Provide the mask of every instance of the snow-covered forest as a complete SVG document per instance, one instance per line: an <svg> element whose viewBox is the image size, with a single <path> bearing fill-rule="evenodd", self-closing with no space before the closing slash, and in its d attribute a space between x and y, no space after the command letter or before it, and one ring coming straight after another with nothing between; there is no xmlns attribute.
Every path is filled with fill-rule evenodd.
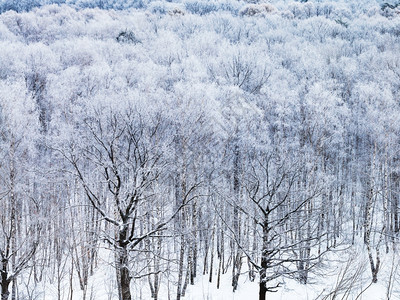
<svg viewBox="0 0 400 300"><path fill-rule="evenodd" d="M2 0L0 4L0 210L1 300L66 299L160 299L400 299L400 57L400 2L352 1L250 1L232 0L140 1L96 0L56 1Z"/></svg>

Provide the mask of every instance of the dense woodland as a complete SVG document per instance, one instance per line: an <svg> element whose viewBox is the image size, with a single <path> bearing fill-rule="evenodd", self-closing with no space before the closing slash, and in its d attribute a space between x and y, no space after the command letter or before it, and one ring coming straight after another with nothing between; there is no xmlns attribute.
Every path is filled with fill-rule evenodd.
<svg viewBox="0 0 400 300"><path fill-rule="evenodd" d="M259 300L268 298L268 293L282 287L284 278L292 278L306 285L315 276L329 270L329 253L358 247L368 258L370 278L373 283L379 282L382 256L395 252L399 246L400 226L400 11L396 4L325 2L248 3L239 1L131 2L101 1L85 6L85 1L34 7L43 3L16 1L3 1L0 21L0 204L1 299L87 299L89 280L103 264L113 268L109 299L140 299L134 292L136 285L145 283L153 299L183 299L188 288L199 276L208 275L209 281L219 285L222 276L230 276L234 291L243 277L259 283ZM324 299L337 299L340 293L350 293L352 284L342 283ZM37 287L54 286L52 297ZM356 281L355 268L347 272ZM168 285L168 295L158 292Z"/></svg>

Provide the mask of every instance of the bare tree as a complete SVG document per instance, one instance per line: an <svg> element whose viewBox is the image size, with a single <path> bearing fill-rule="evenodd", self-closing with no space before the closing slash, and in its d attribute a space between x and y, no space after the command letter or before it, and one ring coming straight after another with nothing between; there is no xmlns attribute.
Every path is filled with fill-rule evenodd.
<svg viewBox="0 0 400 300"><path fill-rule="evenodd" d="M360 288L362 284L362 278L363 274L366 269L366 261L358 260L360 253L355 252L351 252L346 261L344 262L339 262L343 265L340 269L336 277L336 280L334 284L331 289L327 291L324 289L321 293L316 299L324 300L345 299L349 297L355 290Z"/></svg>
<svg viewBox="0 0 400 300"><path fill-rule="evenodd" d="M309 253L306 257L299 257L292 251L301 247L302 243L310 244L316 238L309 235L299 236L293 240L289 238L296 230L289 224L293 222L299 227L307 226L307 220L300 222L295 221L302 216L303 210L307 209L307 205L317 197L319 193L317 186L311 186L306 190L300 189L296 184L301 173L298 164L287 158L280 157L276 154L265 153L254 159L246 186L247 194L251 204L256 207L256 214L251 216L261 230L260 235L262 239L260 252L260 262L247 253L250 258L251 262L258 271L260 278L259 300L265 300L267 292L274 292L280 286L279 277L284 276L292 276L304 271L304 268L294 268L299 263L309 263L319 257L312 257ZM254 210L248 209L245 213L249 214ZM312 266L308 265L307 270Z"/></svg>
<svg viewBox="0 0 400 300"><path fill-rule="evenodd" d="M71 163L82 186L87 198L100 217L110 228L104 237L115 253L115 265L120 300L131 300L130 284L133 276L130 270L130 252L139 251L144 247L142 243L166 228L168 222L172 220L185 204L181 204L175 211L171 209L169 215L144 230L142 225L150 212L146 210L161 195L156 195L153 188L163 175L166 169L166 161L164 155L164 142L162 138L163 121L160 115L156 115L150 118L133 109L117 112L110 109L106 112L95 110L93 115L86 118L84 122L85 128L85 144L76 144L68 151L62 151L66 159Z"/></svg>

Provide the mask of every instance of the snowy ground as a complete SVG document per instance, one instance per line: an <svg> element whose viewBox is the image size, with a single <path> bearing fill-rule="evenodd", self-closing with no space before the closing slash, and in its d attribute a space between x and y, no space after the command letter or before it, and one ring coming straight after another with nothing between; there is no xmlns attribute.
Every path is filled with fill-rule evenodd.
<svg viewBox="0 0 400 300"><path fill-rule="evenodd" d="M282 287L275 293L268 293L266 298L270 300L287 299L305 300L324 299L350 299L367 300L400 299L400 284L396 281L399 277L398 258L391 255L382 256L382 269L379 274L379 283L370 285L371 279L368 258L360 253L339 252L330 256L329 268L318 269L310 278L311 284L303 285L292 279L283 279ZM228 299L237 300L242 300L258 299L258 282L250 282L246 272L242 275L238 289L235 293L232 292L230 271L222 276L220 289L216 289L216 275L212 283L208 283L208 275L197 277L195 286L189 286L186 295L183 299L192 300L224 300ZM99 268L94 276L90 280L86 299L105 300L117 299L114 271L112 266ZM132 294L134 300L151 300L147 279L139 279L132 284ZM35 288L44 291L39 293L37 299L57 299L57 288L54 284ZM172 282L168 285L164 279L164 284L159 293L159 300L175 299L175 292L176 288ZM70 286L66 277L61 287L63 291L60 299L70 299ZM73 292L73 299L78 300L83 298L77 281L74 281ZM339 290L334 298L330 293L336 289ZM391 272L392 278L388 296L388 289ZM337 289L338 285L342 288Z"/></svg>

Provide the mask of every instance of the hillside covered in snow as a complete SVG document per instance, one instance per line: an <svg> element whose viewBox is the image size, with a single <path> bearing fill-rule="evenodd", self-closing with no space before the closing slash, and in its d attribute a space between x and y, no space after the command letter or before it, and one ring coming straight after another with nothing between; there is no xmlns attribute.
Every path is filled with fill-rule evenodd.
<svg viewBox="0 0 400 300"><path fill-rule="evenodd" d="M145 1L26 1L4 0L0 2L0 203L1 299L197 299L400 299L398 247L400 232L400 6L398 2L346 1Z"/></svg>

